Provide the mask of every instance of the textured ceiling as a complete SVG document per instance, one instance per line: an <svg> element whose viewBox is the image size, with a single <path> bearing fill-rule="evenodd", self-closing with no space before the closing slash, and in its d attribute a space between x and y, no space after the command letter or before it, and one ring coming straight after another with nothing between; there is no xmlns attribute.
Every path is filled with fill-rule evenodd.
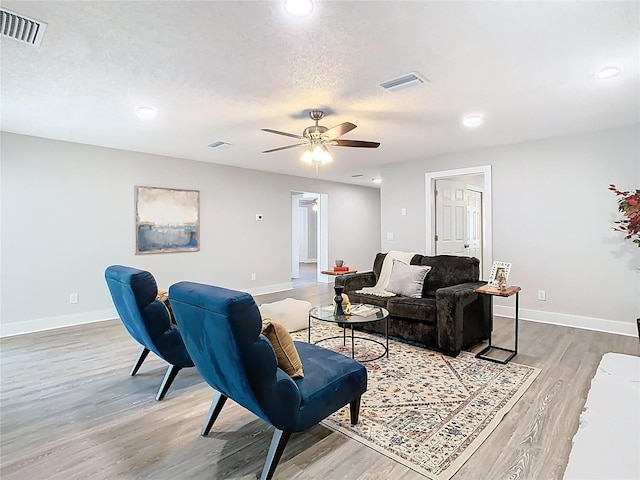
<svg viewBox="0 0 640 480"><path fill-rule="evenodd" d="M515 2L317 1L313 13L300 19L286 14L281 1L154 1L2 1L3 8L49 23L40 48L2 37L1 90L3 131L303 176L314 177L314 169L300 162L301 148L261 155L260 151L297 142L293 139L259 131L268 128L299 134L312 123L305 111L326 106L332 113L319 123L328 127L350 120L359 127L341 138L382 142L379 149L331 148L335 162L320 169L320 178L369 186L383 164L534 139L567 135L638 123L640 107L640 2ZM429 79L425 85L392 93L382 90L379 83L413 71ZM623 65L623 74L608 80L596 80L593 73L610 64ZM463 114L482 112L487 122L474 130L461 125ZM142 120L134 113L137 105L152 105L160 112L155 120ZM219 139L232 145L214 150L206 145Z"/></svg>

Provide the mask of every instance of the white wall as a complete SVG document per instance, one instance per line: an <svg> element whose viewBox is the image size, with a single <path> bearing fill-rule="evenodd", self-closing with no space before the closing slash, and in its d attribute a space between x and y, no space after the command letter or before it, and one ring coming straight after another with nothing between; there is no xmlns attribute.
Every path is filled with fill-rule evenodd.
<svg viewBox="0 0 640 480"><path fill-rule="evenodd" d="M104 269L111 264L124 264L152 271L161 289L181 280L196 281L249 291L255 294L291 287L291 191L311 191L329 195L329 258L348 258L353 268L370 269L376 252L380 250L380 197L378 189L256 171L206 163L11 134L1 133L1 238L2 260L0 278L2 287L0 327L5 335L115 317L113 307L104 279ZM199 252L135 256L134 189L137 185L200 190L201 248ZM79 294L79 304L69 304L69 295L72 291ZM346 235L340 225L348 218L352 234ZM256 212L265 215L262 223L255 220ZM249 280L255 271L258 280Z"/></svg>
<svg viewBox="0 0 640 480"><path fill-rule="evenodd" d="M438 156L418 161L389 165L382 170L381 203L382 251L394 249L423 252L425 243L425 173L484 165L492 165L493 211L493 260L512 262L509 284L521 285L520 308L521 318L572 325L636 335L635 319L640 316L640 248L623 239L623 234L611 230L613 220L619 218L615 195L607 189L610 182L625 190L640 188L640 131L638 125L583 135L551 139L456 154ZM513 300L497 299L496 313L512 314ZM536 300L538 289L546 290L546 302ZM386 232L394 232L394 241L387 241ZM401 208L407 208L407 216L400 215Z"/></svg>

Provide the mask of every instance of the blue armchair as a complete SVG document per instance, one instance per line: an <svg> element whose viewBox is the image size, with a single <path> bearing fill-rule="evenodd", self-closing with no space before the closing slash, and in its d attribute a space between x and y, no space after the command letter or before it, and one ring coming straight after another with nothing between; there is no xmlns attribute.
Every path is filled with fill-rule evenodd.
<svg viewBox="0 0 640 480"><path fill-rule="evenodd" d="M207 383L217 391L200 435L207 436L228 397L276 428L274 433L260 480L271 479L286 445L292 433L305 431L344 406L350 404L351 424L357 424L361 397L367 388L367 371L363 365L345 356L306 342L295 342L304 369L304 378L293 379L277 366L277 360L271 343L261 332L262 325L260 313L251 294L190 282L181 282L169 287L169 298L186 346L197 368Z"/></svg>
<svg viewBox="0 0 640 480"><path fill-rule="evenodd" d="M116 309L125 327L134 339L142 346L137 358L130 372L131 376L135 375L150 351L154 352L157 356L170 363L156 397L156 401L163 399L176 376L182 368L195 366L185 347L177 327L171 322L171 318L166 306L160 301L156 299L158 292L156 282L152 274L146 271L119 265L108 266L105 272L105 278Z"/></svg>

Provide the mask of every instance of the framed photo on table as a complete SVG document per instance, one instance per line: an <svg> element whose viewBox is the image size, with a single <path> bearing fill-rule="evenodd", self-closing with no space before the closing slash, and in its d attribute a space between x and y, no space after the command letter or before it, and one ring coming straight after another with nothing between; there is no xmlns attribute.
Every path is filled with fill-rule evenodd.
<svg viewBox="0 0 640 480"><path fill-rule="evenodd" d="M511 267L511 263L494 261L492 267L490 277L488 284L493 287L498 288L499 286L499 280L502 275L506 286Z"/></svg>

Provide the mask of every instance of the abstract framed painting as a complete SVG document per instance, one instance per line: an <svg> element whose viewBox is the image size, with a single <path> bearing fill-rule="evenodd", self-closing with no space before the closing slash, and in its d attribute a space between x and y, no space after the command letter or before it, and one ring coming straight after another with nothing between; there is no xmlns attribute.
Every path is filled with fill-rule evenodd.
<svg viewBox="0 0 640 480"><path fill-rule="evenodd" d="M146 254L199 251L200 247L199 198L199 191L140 186L135 186L136 233L136 254Z"/></svg>

